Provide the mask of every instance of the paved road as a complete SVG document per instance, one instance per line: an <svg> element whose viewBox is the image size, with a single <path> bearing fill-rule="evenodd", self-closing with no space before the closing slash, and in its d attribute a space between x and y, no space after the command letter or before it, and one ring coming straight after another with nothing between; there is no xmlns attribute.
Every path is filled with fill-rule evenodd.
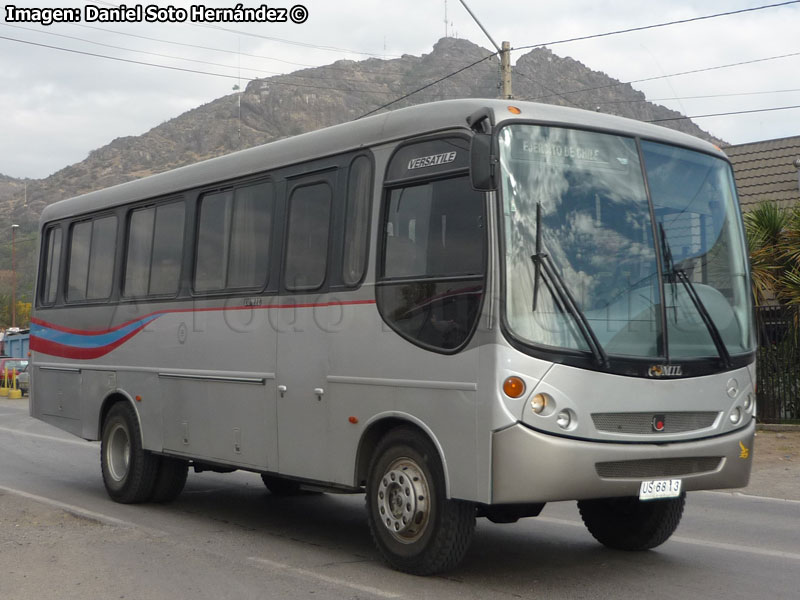
<svg viewBox="0 0 800 600"><path fill-rule="evenodd" d="M99 445L86 443L28 417L26 403L0 401L0 598L7 600L91 598L159 599L180 598L219 600L227 598L584 598L730 599L799 598L800 590L800 502L753 498L736 494L703 492L690 494L683 522L673 538L654 552L626 553L604 549L582 528L574 503L548 504L541 517L501 526L480 519L474 544L462 567L444 577L420 578L393 572L378 560L364 520L363 496L320 495L283 500L268 494L255 474L190 474L186 489L174 504L127 506L113 503L105 496L99 470Z"/></svg>

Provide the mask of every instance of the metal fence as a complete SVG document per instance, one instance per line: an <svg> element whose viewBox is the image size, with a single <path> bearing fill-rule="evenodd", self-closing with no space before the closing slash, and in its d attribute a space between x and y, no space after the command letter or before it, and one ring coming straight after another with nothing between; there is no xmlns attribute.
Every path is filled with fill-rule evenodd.
<svg viewBox="0 0 800 600"><path fill-rule="evenodd" d="M800 420L800 306L765 306L756 308L756 320L759 342L757 354L757 384L758 420L763 423L778 423L794 420Z"/></svg>

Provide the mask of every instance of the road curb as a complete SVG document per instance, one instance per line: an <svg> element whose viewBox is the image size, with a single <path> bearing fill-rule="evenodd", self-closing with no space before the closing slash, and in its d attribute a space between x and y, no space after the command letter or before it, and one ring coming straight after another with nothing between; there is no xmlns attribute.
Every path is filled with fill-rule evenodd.
<svg viewBox="0 0 800 600"><path fill-rule="evenodd" d="M756 429L758 431L785 432L800 432L800 425L786 424L757 424Z"/></svg>

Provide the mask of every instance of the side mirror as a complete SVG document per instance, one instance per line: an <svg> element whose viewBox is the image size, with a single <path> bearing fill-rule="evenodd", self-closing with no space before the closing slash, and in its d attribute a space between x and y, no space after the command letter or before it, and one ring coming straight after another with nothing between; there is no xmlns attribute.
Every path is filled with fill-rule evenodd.
<svg viewBox="0 0 800 600"><path fill-rule="evenodd" d="M472 187L478 191L492 191L496 189L495 174L495 167L496 159L492 152L492 135L485 133L476 133L471 140L470 155L470 170Z"/></svg>

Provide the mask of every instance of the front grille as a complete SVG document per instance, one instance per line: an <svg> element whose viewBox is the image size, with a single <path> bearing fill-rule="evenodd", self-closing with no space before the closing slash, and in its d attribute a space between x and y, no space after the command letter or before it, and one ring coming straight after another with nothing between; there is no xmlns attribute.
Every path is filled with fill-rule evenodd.
<svg viewBox="0 0 800 600"><path fill-rule="evenodd" d="M680 477L702 473L713 472L720 467L723 457L689 457L687 458L646 459L596 463L596 473L603 478L643 478Z"/></svg>
<svg viewBox="0 0 800 600"><path fill-rule="evenodd" d="M719 412L708 412L626 413L598 413L592 414L592 419L597 430L603 432L623 434L658 435L681 433L699 430L711 427L717 419ZM664 430L656 432L653 427L654 417L664 418Z"/></svg>

